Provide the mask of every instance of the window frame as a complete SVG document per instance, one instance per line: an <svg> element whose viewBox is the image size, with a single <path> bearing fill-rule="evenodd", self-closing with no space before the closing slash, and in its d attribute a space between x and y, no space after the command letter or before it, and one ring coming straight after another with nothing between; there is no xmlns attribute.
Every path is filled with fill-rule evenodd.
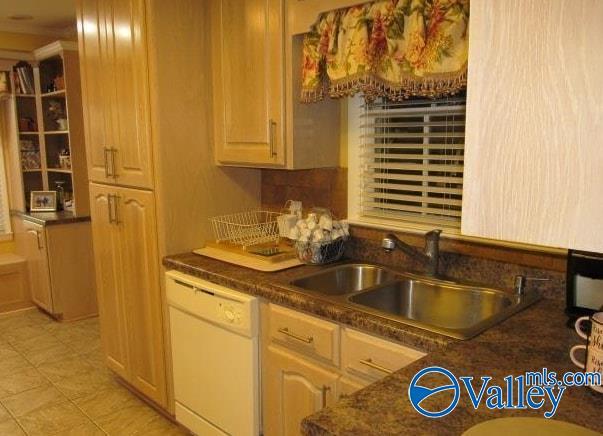
<svg viewBox="0 0 603 436"><path fill-rule="evenodd" d="M9 241L13 239L13 235L11 223L8 186L8 175L4 140L0 139L0 215L2 215L5 223L5 228L4 232L0 232L0 241Z"/></svg>
<svg viewBox="0 0 603 436"><path fill-rule="evenodd" d="M363 145L362 140L361 116L364 111L362 107L364 103L363 97L358 94L356 96L346 99L347 112L348 178L348 221L353 224L385 230L395 230L410 233L423 233L434 229L437 225L406 219L391 219L380 217L370 217L362 214L362 208L359 200L362 196L362 187L361 172ZM482 240L479 238L469 237L461 235L460 222L458 227L442 227L443 234L451 237L476 240Z"/></svg>

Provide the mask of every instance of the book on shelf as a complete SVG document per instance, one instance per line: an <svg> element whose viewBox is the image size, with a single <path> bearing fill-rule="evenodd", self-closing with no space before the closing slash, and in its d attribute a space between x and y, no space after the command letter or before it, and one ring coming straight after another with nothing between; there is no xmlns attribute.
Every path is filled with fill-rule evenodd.
<svg viewBox="0 0 603 436"><path fill-rule="evenodd" d="M15 86L18 93L23 94L35 94L34 84L33 71L31 67L26 63L21 62L16 65L14 69L14 73Z"/></svg>
<svg viewBox="0 0 603 436"><path fill-rule="evenodd" d="M38 151L39 149L32 140L21 139L20 141L19 139L20 150L23 151Z"/></svg>

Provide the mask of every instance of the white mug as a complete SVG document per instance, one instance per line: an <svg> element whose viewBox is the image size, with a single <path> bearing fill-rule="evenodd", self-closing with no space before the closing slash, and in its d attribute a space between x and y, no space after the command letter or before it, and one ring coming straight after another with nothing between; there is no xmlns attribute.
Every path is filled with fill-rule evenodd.
<svg viewBox="0 0 603 436"><path fill-rule="evenodd" d="M573 363L581 369L585 370L587 372L597 372L601 374L601 378L603 379L603 353L585 345L576 345L570 349L570 357ZM576 350L586 350L586 362L580 362L574 355ZM603 394L603 385L589 385L592 389Z"/></svg>
<svg viewBox="0 0 603 436"><path fill-rule="evenodd" d="M603 312L598 312L591 317L585 316L577 319L575 324L575 328L579 336L584 339L588 340L588 345L594 349L598 351L603 352ZM592 325L591 330L590 337L583 333L581 329L581 324L587 320L591 320Z"/></svg>

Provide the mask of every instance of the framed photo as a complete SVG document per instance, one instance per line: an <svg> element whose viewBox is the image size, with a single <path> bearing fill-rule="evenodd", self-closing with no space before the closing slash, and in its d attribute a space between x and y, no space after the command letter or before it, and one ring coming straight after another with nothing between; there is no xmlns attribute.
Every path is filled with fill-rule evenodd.
<svg viewBox="0 0 603 436"><path fill-rule="evenodd" d="M31 191L30 196L30 212L56 211L57 207L57 195L56 191Z"/></svg>

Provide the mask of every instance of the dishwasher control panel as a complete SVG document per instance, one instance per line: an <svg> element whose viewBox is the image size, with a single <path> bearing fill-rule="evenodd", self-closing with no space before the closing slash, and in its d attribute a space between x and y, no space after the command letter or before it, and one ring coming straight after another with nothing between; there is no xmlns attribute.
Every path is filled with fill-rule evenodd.
<svg viewBox="0 0 603 436"><path fill-rule="evenodd" d="M175 271L169 271L166 275L166 292L169 305L206 321L217 324L246 336L252 337L257 335L258 330L259 307L257 298L210 282Z"/></svg>
<svg viewBox="0 0 603 436"><path fill-rule="evenodd" d="M221 319L226 322L230 324L236 324L240 325L242 321L243 311L239 304L235 304L230 302L218 302L218 314Z"/></svg>

